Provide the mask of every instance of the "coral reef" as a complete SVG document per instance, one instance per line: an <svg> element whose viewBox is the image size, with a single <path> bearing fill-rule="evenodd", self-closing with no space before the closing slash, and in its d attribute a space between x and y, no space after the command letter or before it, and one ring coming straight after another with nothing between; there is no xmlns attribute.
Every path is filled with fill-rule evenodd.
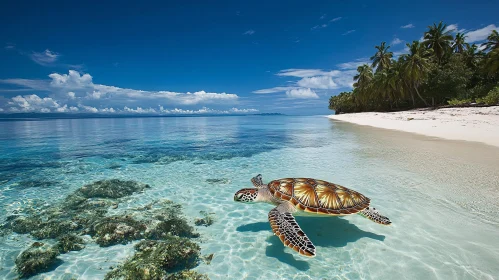
<svg viewBox="0 0 499 280"><path fill-rule="evenodd" d="M80 235L90 235L93 241L102 247L128 243L135 240L145 239L136 245L136 254L122 265L109 273L106 279L167 279L207 279L206 276L187 270L197 265L199 258L199 245L189 239L200 236L183 216L181 205L168 200L158 200L137 209L130 209L122 213L114 211L112 216L108 216L108 212L111 208L115 210L125 197L144 190L150 186L137 182L114 179L99 181L85 185L66 197L63 201L50 206L44 205L37 209L30 207L25 210L13 213L1 227L1 231L11 231L21 234L29 234L37 239L56 239L57 243L52 247L36 242L19 256L16 261L17 269L21 277L31 276L54 267L58 260L56 256L72 251L78 251L85 248L85 242ZM201 212L205 215L201 224L208 225L212 223L212 219L207 213Z"/></svg>
<svg viewBox="0 0 499 280"><path fill-rule="evenodd" d="M96 243L103 247L119 244L125 244L133 240L138 240L142 238L147 227L144 223L134 219L128 215L123 216L114 216L103 218L90 227L88 234L95 238Z"/></svg>
<svg viewBox="0 0 499 280"><path fill-rule="evenodd" d="M47 270L51 267L56 265L58 261L57 256L58 256L58 252L49 246L43 243L39 242L34 242L29 248L24 251L17 257L15 261L16 267L20 277L28 277L39 273Z"/></svg>
<svg viewBox="0 0 499 280"><path fill-rule="evenodd" d="M117 179L112 179L110 180L102 180L91 183L80 188L77 193L82 195L87 198L123 198L121 197L132 195L133 193L142 191L151 186L146 184L142 184L134 181L125 181Z"/></svg>
<svg viewBox="0 0 499 280"><path fill-rule="evenodd" d="M214 213L208 213L205 211L200 211L200 215L201 213L203 216L203 218L197 218L195 221L195 225L198 226L207 226L205 227L212 225L214 222L214 217L211 215Z"/></svg>
<svg viewBox="0 0 499 280"><path fill-rule="evenodd" d="M85 248L85 244L84 240L80 237L73 234L68 234L58 238L58 242L53 248L57 250L58 252L62 254L66 253L70 251L79 251Z"/></svg>
<svg viewBox="0 0 499 280"><path fill-rule="evenodd" d="M111 280L118 279L209 279L205 276L194 272L188 271L188 269L195 267L199 260L199 256L200 246L186 238L170 236L166 241L144 240L139 243L135 246L136 253L133 257L129 259L123 264L117 267L106 275L105 279ZM171 274L169 273L176 271L178 273ZM180 272L177 271L184 270Z"/></svg>

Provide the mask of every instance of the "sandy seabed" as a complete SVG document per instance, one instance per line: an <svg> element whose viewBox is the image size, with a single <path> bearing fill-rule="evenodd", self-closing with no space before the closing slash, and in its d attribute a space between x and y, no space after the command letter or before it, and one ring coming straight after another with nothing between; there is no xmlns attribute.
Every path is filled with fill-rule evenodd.
<svg viewBox="0 0 499 280"><path fill-rule="evenodd" d="M457 108L449 108L433 110L415 110L398 112L382 113L374 112L333 115L328 116L330 119L380 128L397 130L453 140L459 140L479 142L494 146L499 147L499 106L491 107Z"/></svg>

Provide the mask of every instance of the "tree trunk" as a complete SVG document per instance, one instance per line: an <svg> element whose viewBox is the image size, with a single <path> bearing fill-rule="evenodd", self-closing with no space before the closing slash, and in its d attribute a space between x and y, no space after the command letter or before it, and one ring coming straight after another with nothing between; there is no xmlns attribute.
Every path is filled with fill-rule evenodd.
<svg viewBox="0 0 499 280"><path fill-rule="evenodd" d="M414 88L415 89L418 96L424 103L427 107L429 107L428 103L424 100L417 89L417 88L415 85Z"/></svg>
<svg viewBox="0 0 499 280"><path fill-rule="evenodd" d="M411 96L413 104L413 108L415 108L416 107L415 102L414 94L411 90Z"/></svg>

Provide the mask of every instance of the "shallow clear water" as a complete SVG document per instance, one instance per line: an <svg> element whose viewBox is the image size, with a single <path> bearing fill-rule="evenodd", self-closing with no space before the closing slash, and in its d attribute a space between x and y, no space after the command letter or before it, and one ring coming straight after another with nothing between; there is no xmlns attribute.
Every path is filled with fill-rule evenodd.
<svg viewBox="0 0 499 280"><path fill-rule="evenodd" d="M144 205L158 198L167 198L183 204L190 221L200 216L199 211L215 212L216 222L210 227L198 227L203 254L215 253L210 265L202 263L195 270L215 279L492 279L499 275L499 167L499 149L479 144L441 140L335 122L323 117L247 116L243 117L90 119L0 122L0 221L17 209L31 205L57 202L82 185L96 180L114 178L137 180L152 185L151 190L133 196L116 211ZM262 173L264 181L285 177L312 177L337 183L356 190L371 198L372 205L392 220L393 226L381 226L359 216L318 218L314 217L298 217L297 221L317 247L317 258L302 257L283 245L271 232L266 213L274 206L263 204L245 205L233 202L233 195L238 189L251 186L250 177ZM133 243L103 248L89 244L84 250L61 255L63 262L55 270L37 275L33 279L66 279L79 276L83 279L102 279L109 269L133 253ZM14 270L14 258L33 241L29 236L14 234L0 238L0 278L12 279L17 276ZM223 179L217 183L208 179Z"/></svg>

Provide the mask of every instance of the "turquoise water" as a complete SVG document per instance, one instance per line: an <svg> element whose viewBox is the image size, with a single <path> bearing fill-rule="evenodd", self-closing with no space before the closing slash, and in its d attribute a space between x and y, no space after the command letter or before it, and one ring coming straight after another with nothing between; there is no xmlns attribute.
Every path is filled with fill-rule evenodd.
<svg viewBox="0 0 499 280"><path fill-rule="evenodd" d="M203 254L215 254L211 264L201 263L195 270L215 279L494 279L499 276L499 167L499 149L478 144L441 140L335 122L323 117L248 116L244 117L91 119L0 122L0 221L23 207L55 203L83 185L97 180L115 178L140 181L152 186L148 191L135 195L114 211L118 212L148 204L158 198L167 198L184 205L184 212L192 223L202 210L215 214L215 223L208 227L196 227ZM331 218L298 217L297 221L317 247L317 258L306 258L283 246L278 238L272 235L266 214L274 206L263 204L244 205L233 202L233 195L238 189L251 186L250 179L258 173L262 173L264 182L283 177L312 177L337 183L356 190L371 198L372 205L393 221L393 226L381 226L357 215ZM67 279L78 276L82 279L102 279L109 269L133 254L133 243L103 248L89 243L84 250L61 255L62 263L53 270L37 275L32 279ZM0 238L0 278L11 279L17 277L14 262L16 256L33 242L29 235L10 234Z"/></svg>

